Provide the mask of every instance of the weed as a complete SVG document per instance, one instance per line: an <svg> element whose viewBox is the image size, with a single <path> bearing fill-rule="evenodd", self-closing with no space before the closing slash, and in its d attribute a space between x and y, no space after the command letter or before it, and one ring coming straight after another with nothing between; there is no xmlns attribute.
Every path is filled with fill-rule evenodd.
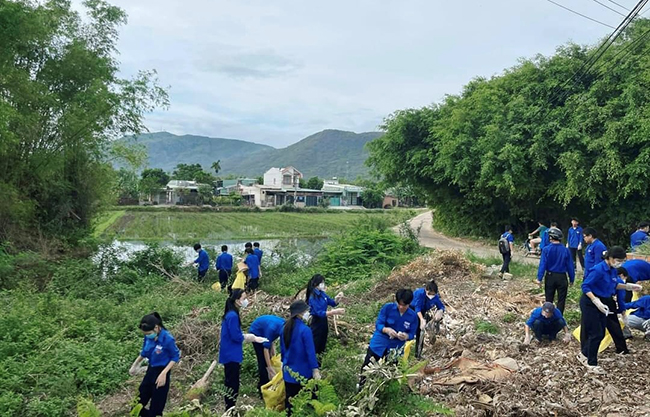
<svg viewBox="0 0 650 417"><path fill-rule="evenodd" d="M496 325L488 321L482 319L478 319L476 320L475 321L475 328L477 332L482 333L494 334L498 334L500 330Z"/></svg>
<svg viewBox="0 0 650 417"><path fill-rule="evenodd" d="M517 314L511 312L507 312L502 318L502 321L505 323L513 323L517 321L519 319L518 318Z"/></svg>

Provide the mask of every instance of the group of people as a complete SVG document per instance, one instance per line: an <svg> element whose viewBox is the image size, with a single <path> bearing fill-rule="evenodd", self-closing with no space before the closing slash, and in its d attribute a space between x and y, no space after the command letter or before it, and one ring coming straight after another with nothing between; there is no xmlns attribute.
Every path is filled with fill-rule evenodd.
<svg viewBox="0 0 650 417"><path fill-rule="evenodd" d="M317 273L307 283L304 299L297 299L290 305L287 318L270 315L262 315L253 320L247 332L243 331L241 313L250 305L246 289L232 289L226 301L221 326L218 361L224 366L225 403L226 409L234 408L239 394L241 367L244 353L243 343L252 343L258 364L258 390L271 381L278 371L273 365L272 360L276 351L276 339L279 343L282 366L280 370L285 386L285 408L290 416L292 409L291 399L296 396L310 379L320 379L320 355L326 350L328 335L328 318L346 313L344 309L337 307L343 296L342 292L331 298L326 292L325 278ZM372 361L387 357L392 354L396 357L402 354L405 342L416 338L416 355L421 355L421 333L429 320L438 321L442 320L445 307L440 298L436 282L432 280L423 287L415 290L401 289L395 293L395 302L386 303L380 310L361 371L358 388L362 387L365 382L363 375L365 369ZM154 312L143 317L139 326L144 335L143 348L131 368L130 372L133 376L145 369L139 366L146 357L148 364L139 391L142 416L160 416L166 404L170 381L170 371L180 359L180 353L174 339L164 326L160 315Z"/></svg>
<svg viewBox="0 0 650 417"><path fill-rule="evenodd" d="M534 310L525 325L526 336L523 343L529 344L533 339L530 332L534 333L535 340L540 341L544 338L555 340L558 333L564 329L566 342L570 341L569 329L563 316L569 286L575 283L577 255L583 270L582 295L580 299L581 321L580 335L581 351L576 358L591 371L600 374L605 373L598 365L598 351L607 328L619 354L629 354L626 339L632 337L631 329L642 330L646 339L650 339L650 296L644 296L632 303L633 292L643 289L637 282L650 280L650 263L640 259L627 260L627 254L624 248L615 246L608 249L598 238L597 231L590 227L582 229L575 217L568 231L566 246L562 244L563 233L554 222L549 229L542 224L534 233L542 233L541 239L534 243L542 245L536 283L545 290L545 302L543 306ZM644 221L630 237L630 245L633 251L640 245L647 241L650 223ZM511 250L514 240L510 226L500 238L508 242ZM502 272L508 272L509 255L504 257ZM587 244L584 258L581 252L583 244ZM619 321L619 313L625 327L624 332Z"/></svg>
<svg viewBox="0 0 650 417"><path fill-rule="evenodd" d="M218 273L219 285L222 290L227 289L231 291L234 289L247 289L252 292L259 287L259 280L262 276L261 264L263 255L259 242L247 242L245 245L244 254L237 266L237 275L233 282L230 284L233 268L233 257L228 251L228 245L221 245L221 254L216 257L215 264L215 269ZM209 255L205 249L198 243L194 245L194 250L197 254L197 258L191 263L197 267L198 281L204 281L210 266L210 260Z"/></svg>

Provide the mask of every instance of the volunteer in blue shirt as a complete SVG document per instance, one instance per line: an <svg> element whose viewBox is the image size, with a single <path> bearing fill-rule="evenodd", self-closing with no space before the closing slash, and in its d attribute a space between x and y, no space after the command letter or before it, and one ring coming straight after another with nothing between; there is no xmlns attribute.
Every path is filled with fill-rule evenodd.
<svg viewBox="0 0 650 417"><path fill-rule="evenodd" d="M545 302L542 306L533 310L530 317L525 324L525 335L524 344L530 344L531 340L530 330L533 329L536 341L541 342L545 335L550 342L556 340L557 334L560 330L564 329L565 334L563 340L565 343L569 343L571 339L571 335L566 322L561 312L556 308L552 302Z"/></svg>
<svg viewBox="0 0 650 417"><path fill-rule="evenodd" d="M245 251L246 256L244 262L248 267L249 289L255 291L259 286L259 279L261 276L261 270L259 258L254 254L253 248L247 248Z"/></svg>
<svg viewBox="0 0 650 417"><path fill-rule="evenodd" d="M637 231L631 234L630 239L630 246L632 251L634 252L636 248L644 243L648 240L648 234L650 231L650 222L641 222L638 227Z"/></svg>
<svg viewBox="0 0 650 417"><path fill-rule="evenodd" d="M623 248L615 246L606 253L604 260L589 270L582 286L583 295L580 300L581 318L581 352L578 356L578 360L586 366L589 371L600 374L605 372L598 366L597 359L599 346L605 334L606 327L609 331L617 346L617 353L628 353L616 313L617 307L613 297L618 289L636 290L640 287L636 284L622 284L618 282L617 270L626 258L626 253ZM621 340L623 345L619 345Z"/></svg>
<svg viewBox="0 0 650 417"><path fill-rule="evenodd" d="M240 309L245 309L248 305L248 301L246 293L243 290L235 289L226 301L223 319L221 324L221 328L219 352L219 363L224 365L224 384L226 388L226 393L224 397L226 408L228 410L236 405L240 384L240 376L241 364L243 360L243 342L258 343L265 343L267 339L250 333L246 334L242 333L240 314Z"/></svg>
<svg viewBox="0 0 650 417"><path fill-rule="evenodd" d="M508 247L509 251L501 251L503 262L499 275L502 279L504 273L510 273L509 266L514 250L514 238L512 228L511 226L506 226L505 231L501 236L501 238L505 238L509 243Z"/></svg>
<svg viewBox="0 0 650 417"><path fill-rule="evenodd" d="M440 298L436 281L431 279L424 288L416 289L413 295L413 301L410 306L415 312L418 317L418 326L416 332L416 356L421 357L421 333L426 327L427 323L432 317L435 322L438 322L442 320L445 307ZM431 317L430 313L435 306L435 314Z"/></svg>
<svg viewBox="0 0 650 417"><path fill-rule="evenodd" d="M310 329L305 323L310 318L309 307L303 300L299 300L292 303L290 307L290 317L284 325L280 339L282 361L283 365L283 376L286 394L285 401L285 408L289 417L291 414L292 408L291 399L299 393L302 388L302 384L291 374L297 374L306 380L313 379L320 379L320 374L312 334Z"/></svg>
<svg viewBox="0 0 650 417"><path fill-rule="evenodd" d="M276 371L272 366L271 358L275 355L274 341L280 337L285 321L284 319L273 315L263 315L254 320L249 329L249 333L268 339L263 343L253 343L257 359L259 377L258 390L275 376Z"/></svg>
<svg viewBox="0 0 650 417"><path fill-rule="evenodd" d="M202 281L205 277L209 268L210 262L208 253L203 249L199 243L194 245L194 249L198 256L194 261L193 264L197 265L198 276L198 280Z"/></svg>
<svg viewBox="0 0 650 417"><path fill-rule="evenodd" d="M418 319L417 314L409 307L413 299L413 292L409 289L401 289L396 292L396 302L385 304L381 309L376 322L375 330L371 339L364 362L361 369L362 375L359 382L359 388L363 386L365 379L363 372L372 359L378 360L387 356L391 351L399 354L404 345L407 340L412 340L415 336L418 324Z"/></svg>
<svg viewBox="0 0 650 417"><path fill-rule="evenodd" d="M629 283L637 283L640 281L650 280L650 263L641 259L634 259L624 262L618 275L625 277L625 281ZM632 297L633 295L631 291L627 291L625 301L628 303L632 301Z"/></svg>
<svg viewBox="0 0 650 417"><path fill-rule="evenodd" d="M310 307L310 315L311 319L310 328L312 332L317 356L325 351L328 337L328 317L331 316L344 314L345 310L340 308L328 310L328 306L335 307L338 305L338 299L342 296L342 292L336 295L335 299L330 298L325 292L325 281L323 275L316 274L308 281L305 299Z"/></svg>
<svg viewBox="0 0 650 417"><path fill-rule="evenodd" d="M228 281L232 273L233 261L232 255L228 253L228 246L222 244L221 249L222 253L217 257L215 265L215 269L218 271L220 284L222 290L226 288L228 284Z"/></svg>
<svg viewBox="0 0 650 417"><path fill-rule="evenodd" d="M632 292L624 289L620 289L618 285L617 286L616 295L617 309L616 313L620 314L622 319L625 324L626 322L626 309L627 311L626 303L631 301L632 296ZM624 284L631 281L625 268L619 267L617 270L617 276L618 274L617 283L620 284ZM630 328L626 325L622 330L623 337L625 340L633 338ZM628 292L630 294L630 298L628 300L627 296Z"/></svg>
<svg viewBox="0 0 650 417"><path fill-rule="evenodd" d="M550 239L551 243L542 250L540 261L537 274L537 283L541 289L543 279L545 278L545 301L554 303L555 294L557 291L557 308L562 313L564 312L569 282L567 282L567 274L571 285L573 285L575 278L575 272L569 250L561 244L562 234L561 230L556 228L550 228L547 233Z"/></svg>
<svg viewBox="0 0 650 417"><path fill-rule="evenodd" d="M583 275L586 277L590 269L601 262L603 259L603 253L607 251L606 247L598 238L596 230L590 227L586 227L583 231L584 242L588 245L586 249L584 260L584 268Z"/></svg>
<svg viewBox="0 0 650 417"><path fill-rule="evenodd" d="M582 269L585 270L584 257L582 252L583 234L583 230L581 226L579 226L579 222L577 218L573 217L571 221L572 226L567 232L567 242L566 246L571 253L571 258L573 262L575 268L577 269L577 265L576 256Z"/></svg>
<svg viewBox="0 0 650 417"><path fill-rule="evenodd" d="M161 317L156 311L143 317L139 326L144 335L143 347L139 355L132 365L129 372L133 376L140 372L140 363L146 358L148 362L145 375L139 387L139 403L143 405L140 416L162 416L170 386L170 371L180 358L180 352L173 337L164 327ZM150 406L147 411L146 407L150 401Z"/></svg>
<svg viewBox="0 0 650 417"><path fill-rule="evenodd" d="M639 330L645 333L645 339L650 341L650 295L646 295L631 303L626 303L626 309L637 309L625 318L626 325L627 327Z"/></svg>
<svg viewBox="0 0 650 417"><path fill-rule="evenodd" d="M263 255L263 251L260 249L260 245L259 242L254 242L253 245L254 254L257 256L261 265Z"/></svg>

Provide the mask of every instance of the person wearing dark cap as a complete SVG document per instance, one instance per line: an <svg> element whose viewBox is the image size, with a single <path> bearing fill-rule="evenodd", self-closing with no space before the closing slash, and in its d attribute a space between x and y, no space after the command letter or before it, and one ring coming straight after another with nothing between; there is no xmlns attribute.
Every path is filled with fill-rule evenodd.
<svg viewBox="0 0 650 417"><path fill-rule="evenodd" d="M580 335L581 351L577 358L591 372L599 374L605 373L598 365L597 357L600 344L604 337L606 327L616 345L617 353L629 354L616 313L617 308L613 297L618 289L623 289L634 291L641 289L639 285L630 283L622 284L618 282L617 270L626 258L626 251L621 247L615 246L605 253L604 260L589 270L585 279L582 284L582 290L583 294L580 300L581 318L581 331Z"/></svg>
<svg viewBox="0 0 650 417"><path fill-rule="evenodd" d="M603 259L603 255L607 250L607 248L598 238L597 232L594 228L588 227L583 230L583 237L584 241L587 245L584 258L584 265L583 276L586 277L590 269L601 262Z"/></svg>
<svg viewBox="0 0 650 417"><path fill-rule="evenodd" d="M556 340L557 334L563 328L565 333L563 341L567 343L571 341L571 336L566 321L559 309L556 308L552 302L545 302L542 306L533 310L530 317L525 324L525 335L524 344L530 344L531 338L530 330L532 329L536 340L540 343L545 335L550 342Z"/></svg>
<svg viewBox="0 0 650 417"><path fill-rule="evenodd" d="M577 217L573 217L571 221L572 226L568 229L567 234L567 242L566 246L569 250L571 254L571 258L573 262L576 269L578 260L582 268L584 271L584 258L582 250L583 238L583 228L579 224Z"/></svg>
<svg viewBox="0 0 650 417"><path fill-rule="evenodd" d="M243 290L237 289L232 291L225 304L224 314L221 326L219 353L219 363L224 365L224 384L227 391L224 396L226 410L228 410L236 405L240 384L240 376L241 364L243 360L243 342L256 343L264 343L268 341L265 337L259 337L252 333L244 334L241 327L240 309L245 309L248 305L248 301L246 293Z"/></svg>
<svg viewBox="0 0 650 417"><path fill-rule="evenodd" d="M650 222L644 221L639 224L637 231L630 235L630 246L633 253L637 247L648 241L648 234L650 231Z"/></svg>
<svg viewBox="0 0 650 417"><path fill-rule="evenodd" d="M364 362L361 369L362 375L359 381L359 389L363 386L365 379L363 372L373 359L377 361L382 358L386 357L391 351L398 352L402 349L407 340L414 339L418 324L418 317L414 310L409 307L413 299L413 292L409 289L399 289L395 295L396 301L394 302L385 304L381 309L376 321L375 330L371 339Z"/></svg>
<svg viewBox="0 0 650 417"><path fill-rule="evenodd" d="M149 360L145 375L139 387L139 402L143 407L140 412L139 416L162 416L166 403L170 385L170 371L180 358L180 352L173 337L164 327L161 317L156 311L143 317L139 326L144 336L143 346L139 355L131 366L129 373L133 376L138 373L140 364L144 359ZM145 407L150 403L149 410Z"/></svg>
<svg viewBox="0 0 650 417"><path fill-rule="evenodd" d="M537 282L541 289L542 279L545 279L545 301L553 303L557 291L557 308L562 314L564 311L569 283L573 285L575 278L575 272L569 250L561 244L562 234L561 230L557 228L550 228L547 233L551 243L542 250L540 261L537 274ZM569 278L567 282L567 274Z"/></svg>
<svg viewBox="0 0 650 417"><path fill-rule="evenodd" d="M194 245L194 249L198 256L193 262L193 264L197 265L198 276L198 280L201 281L205 278L209 268L210 262L208 253L203 249L199 243Z"/></svg>
<svg viewBox="0 0 650 417"><path fill-rule="evenodd" d="M320 379L320 375L313 338L312 331L305 323L310 318L309 305L301 299L292 303L290 307L290 318L285 322L280 339L281 353L283 368L283 376L286 394L285 401L285 408L289 417L292 411L292 406L291 399L299 393L303 386L300 381L293 376L297 374L305 380L316 379Z"/></svg>

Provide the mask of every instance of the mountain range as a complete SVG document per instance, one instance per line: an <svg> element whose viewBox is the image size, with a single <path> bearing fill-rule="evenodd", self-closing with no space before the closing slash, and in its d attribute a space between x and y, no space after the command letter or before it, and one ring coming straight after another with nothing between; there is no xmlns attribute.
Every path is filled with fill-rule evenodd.
<svg viewBox="0 0 650 417"><path fill-rule="evenodd" d="M220 160L221 170L218 175L223 176L231 174L252 177L260 176L271 167L293 166L304 174L305 178L316 176L321 178L342 177L350 179L367 176L369 169L364 164L368 154L364 147L366 143L381 136L381 132L356 133L337 130L323 130L287 147L279 149L269 146L241 140L189 135L178 136L167 132L160 132L144 134L135 138L123 139L144 145L148 152L148 167L153 168L161 168L170 173L178 163L194 164L199 163L208 172L213 162Z"/></svg>

